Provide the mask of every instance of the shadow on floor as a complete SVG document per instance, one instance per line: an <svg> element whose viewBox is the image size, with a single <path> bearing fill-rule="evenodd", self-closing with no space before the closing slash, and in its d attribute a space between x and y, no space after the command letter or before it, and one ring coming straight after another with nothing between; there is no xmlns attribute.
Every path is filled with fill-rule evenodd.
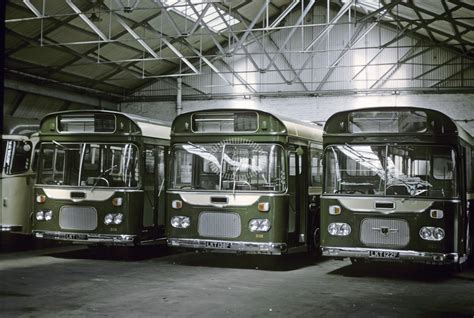
<svg viewBox="0 0 474 318"><path fill-rule="evenodd" d="M367 263L361 263L351 264L337 269L329 273L331 275L338 275L348 277L367 277L391 279L396 280L405 280L425 282L431 282L435 283L452 279L460 279L474 281L474 269L465 267L462 272L457 272L453 267L449 266L414 264L379 262L371 262Z"/></svg>
<svg viewBox="0 0 474 318"><path fill-rule="evenodd" d="M33 238L33 236L24 234L5 232L0 232L0 253L8 253L35 250L58 247L59 246L69 245L70 243L66 244L54 241L48 240L41 240Z"/></svg>
<svg viewBox="0 0 474 318"><path fill-rule="evenodd" d="M157 245L155 246L120 247L118 246L82 246L79 248L72 250L51 253L46 255L56 258L73 259L107 260L116 261L138 261L164 257L176 253L165 245Z"/></svg>
<svg viewBox="0 0 474 318"><path fill-rule="evenodd" d="M197 253L189 252L178 255L174 255L166 260L173 264L177 264L187 266L199 266L225 268L248 269L254 269L274 271L290 271L300 269L305 267L312 266L324 261L324 259L315 259L307 254L303 253L283 255L276 255L272 256L268 255L244 255L221 253Z"/></svg>

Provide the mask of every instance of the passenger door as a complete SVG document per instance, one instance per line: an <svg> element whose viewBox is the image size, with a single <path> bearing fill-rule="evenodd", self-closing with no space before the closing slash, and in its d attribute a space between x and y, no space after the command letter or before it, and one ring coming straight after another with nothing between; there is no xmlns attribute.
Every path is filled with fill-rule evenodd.
<svg viewBox="0 0 474 318"><path fill-rule="evenodd" d="M291 245L297 245L305 242L307 213L307 191L308 187L306 175L306 168L304 164L307 160L307 147L305 147L294 145L290 145L288 157L289 166L288 189L289 198L288 221L288 243Z"/></svg>
<svg viewBox="0 0 474 318"><path fill-rule="evenodd" d="M164 224L164 200L165 194L164 188L165 178L165 169L164 165L165 161L165 151L163 146L147 146L145 152L145 164L144 187L144 203L143 226L146 227L157 227Z"/></svg>

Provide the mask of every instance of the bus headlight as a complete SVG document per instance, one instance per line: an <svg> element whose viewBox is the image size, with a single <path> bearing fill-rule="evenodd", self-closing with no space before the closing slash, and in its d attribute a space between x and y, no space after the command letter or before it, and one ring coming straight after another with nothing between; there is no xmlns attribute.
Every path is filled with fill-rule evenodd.
<svg viewBox="0 0 474 318"><path fill-rule="evenodd" d="M105 215L104 219L104 223L105 225L109 225L113 222L114 218L114 215L110 213L106 215Z"/></svg>
<svg viewBox="0 0 474 318"><path fill-rule="evenodd" d="M426 240L429 240L429 237L431 237L431 230L427 227L422 227L420 230L419 235L420 233L420 237Z"/></svg>
<svg viewBox="0 0 474 318"><path fill-rule="evenodd" d="M328 232L330 235L337 236L348 236L351 232L351 228L349 224L345 223L330 223L328 227Z"/></svg>
<svg viewBox="0 0 474 318"><path fill-rule="evenodd" d="M445 233L443 229L441 228L435 228L432 235L433 235L434 238L439 241L440 240L441 240L445 237Z"/></svg>
<svg viewBox="0 0 474 318"><path fill-rule="evenodd" d="M35 216L36 220L41 221L45 220L44 219L44 212L42 211L38 211L40 212L36 212Z"/></svg>
<svg viewBox="0 0 474 318"><path fill-rule="evenodd" d="M270 220L266 219L253 219L249 221L249 230L252 232L267 232L270 230L271 226Z"/></svg>
<svg viewBox="0 0 474 318"><path fill-rule="evenodd" d="M123 220L123 214L121 213L116 214L113 218L113 223L117 225L121 224Z"/></svg>
<svg viewBox="0 0 474 318"><path fill-rule="evenodd" d="M171 225L175 228L186 228L190 226L190 218L186 216L173 216L170 221Z"/></svg>
<svg viewBox="0 0 474 318"><path fill-rule="evenodd" d="M434 241L441 241L445 236L445 232L442 228L436 227L422 227L419 232L420 237L425 240Z"/></svg>
<svg viewBox="0 0 474 318"><path fill-rule="evenodd" d="M53 214L52 210L47 210L49 211L44 211L44 220L46 221L50 221L52 218Z"/></svg>

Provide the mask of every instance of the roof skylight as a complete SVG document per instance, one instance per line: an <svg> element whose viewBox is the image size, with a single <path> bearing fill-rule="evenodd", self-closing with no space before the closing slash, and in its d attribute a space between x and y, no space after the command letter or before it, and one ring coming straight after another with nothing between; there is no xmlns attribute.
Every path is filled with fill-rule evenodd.
<svg viewBox="0 0 474 318"><path fill-rule="evenodd" d="M192 0L188 1L178 0L164 0L163 3L167 7L167 9L175 12L194 22L196 22L206 8L208 2L201 0ZM227 25L231 26L241 22L237 19L228 14L224 11L211 5L207 10L201 21L201 24L205 23L209 29L217 33L227 28ZM194 9L189 5L191 4L194 8Z"/></svg>

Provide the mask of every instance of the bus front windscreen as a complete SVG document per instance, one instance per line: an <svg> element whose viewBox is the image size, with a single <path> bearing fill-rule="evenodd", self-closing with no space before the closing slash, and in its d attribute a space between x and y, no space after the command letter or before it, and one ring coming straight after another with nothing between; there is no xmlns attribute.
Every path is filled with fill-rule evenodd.
<svg viewBox="0 0 474 318"><path fill-rule="evenodd" d="M172 169L171 188L176 189L224 191L272 191L281 192L285 190L287 185L286 178L284 149L280 146L275 144L260 144L250 143L234 144L230 143L210 144L198 144L188 143L175 145L172 151Z"/></svg>
<svg viewBox="0 0 474 318"><path fill-rule="evenodd" d="M456 197L457 193L456 184L455 153L452 148L441 146L407 145L333 145L326 148L325 153L325 175L324 194L353 195L396 196L429 197L437 198Z"/></svg>
<svg viewBox="0 0 474 318"><path fill-rule="evenodd" d="M41 148L39 160L39 168L37 182L39 184L74 186L107 187L137 187L139 179L138 156L138 150L136 146L131 144L75 143L63 143L55 142L53 143L43 143Z"/></svg>

